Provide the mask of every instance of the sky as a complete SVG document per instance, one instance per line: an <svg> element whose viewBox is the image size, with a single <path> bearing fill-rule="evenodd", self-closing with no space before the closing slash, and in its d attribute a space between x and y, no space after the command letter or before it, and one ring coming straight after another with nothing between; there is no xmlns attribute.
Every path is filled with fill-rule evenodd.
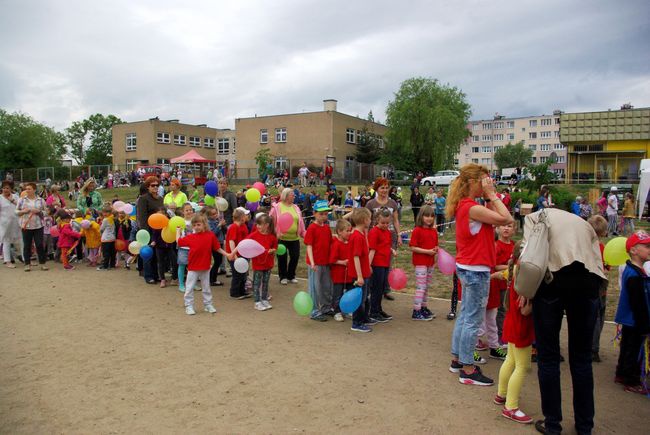
<svg viewBox="0 0 650 435"><path fill-rule="evenodd" d="M322 110L322 99L338 99L338 111L365 118L371 109L377 121L386 122L385 110L403 80L417 76L433 78L462 90L472 108L472 119L490 119L496 113L510 117L548 114L557 108L566 112L616 109L628 102L637 107L650 107L650 3L646 0L449 1L281 0L195 1L0 0L0 109L27 113L37 120L60 130L95 113L113 114L128 122L155 117L220 128L234 128L235 118Z"/></svg>

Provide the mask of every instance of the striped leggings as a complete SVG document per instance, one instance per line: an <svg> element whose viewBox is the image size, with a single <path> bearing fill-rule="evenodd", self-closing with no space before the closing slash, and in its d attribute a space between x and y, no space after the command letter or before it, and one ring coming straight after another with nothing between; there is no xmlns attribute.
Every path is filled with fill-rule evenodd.
<svg viewBox="0 0 650 435"><path fill-rule="evenodd" d="M416 285L416 289L413 304L413 310L420 310L423 306L427 307L428 290L433 278L434 266L426 267L428 266L415 266Z"/></svg>

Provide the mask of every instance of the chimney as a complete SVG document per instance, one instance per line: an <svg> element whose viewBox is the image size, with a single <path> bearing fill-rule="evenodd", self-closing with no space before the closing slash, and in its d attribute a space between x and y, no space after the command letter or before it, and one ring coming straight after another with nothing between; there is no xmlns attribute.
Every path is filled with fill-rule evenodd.
<svg viewBox="0 0 650 435"><path fill-rule="evenodd" d="M327 100L323 100L324 106L324 111L337 111L337 100L333 99L325 99Z"/></svg>

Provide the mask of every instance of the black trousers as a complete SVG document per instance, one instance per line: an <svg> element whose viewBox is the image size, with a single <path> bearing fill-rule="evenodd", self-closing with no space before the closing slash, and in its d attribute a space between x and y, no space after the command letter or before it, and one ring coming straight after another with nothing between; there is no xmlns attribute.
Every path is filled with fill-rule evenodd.
<svg viewBox="0 0 650 435"><path fill-rule="evenodd" d="M279 240L279 243L284 245L287 249L287 254L278 256L278 271L280 280L285 279L291 280L295 278L296 270L300 254L300 240L290 241Z"/></svg>
<svg viewBox="0 0 650 435"><path fill-rule="evenodd" d="M115 241L110 242L102 242L101 246L102 252L102 266L105 268L115 268L116 262L116 258Z"/></svg>
<svg viewBox="0 0 650 435"><path fill-rule="evenodd" d="M332 307L335 313L341 313L340 309L339 304L341 298L346 291L354 287L353 283L337 283L333 284L333 288Z"/></svg>
<svg viewBox="0 0 650 435"><path fill-rule="evenodd" d="M247 273L243 273L237 272L234 266L234 261L230 261L230 266L232 271L232 275L230 291L230 297L237 297L245 295L245 286L247 277Z"/></svg>
<svg viewBox="0 0 650 435"><path fill-rule="evenodd" d="M211 266L210 273L210 283L212 284L218 281L217 276L218 276L218 272L222 264L223 259L221 254L215 251L212 252L213 261L213 265Z"/></svg>
<svg viewBox="0 0 650 435"><path fill-rule="evenodd" d="M42 227L37 229L22 229L23 251L23 260L25 265L29 265L30 263L32 251L32 243L35 243L39 264L45 264L46 260L46 253L43 241L44 231Z"/></svg>
<svg viewBox="0 0 650 435"><path fill-rule="evenodd" d="M157 259L158 259L157 263L158 275L162 281L165 276L165 272L169 270L171 273L172 280L178 279L178 275L177 254L175 250L171 247L167 248L156 247L155 250Z"/></svg>
<svg viewBox="0 0 650 435"><path fill-rule="evenodd" d="M388 287L388 281L389 267L382 267L372 266L372 274L370 278L370 316L377 314L383 311L382 305L382 301L385 289Z"/></svg>
<svg viewBox="0 0 650 435"><path fill-rule="evenodd" d="M636 386L640 384L640 376L641 374L639 356L645 335L638 328L627 326L622 326L620 348L620 352L616 369L616 377L621 378L624 385L631 386Z"/></svg>

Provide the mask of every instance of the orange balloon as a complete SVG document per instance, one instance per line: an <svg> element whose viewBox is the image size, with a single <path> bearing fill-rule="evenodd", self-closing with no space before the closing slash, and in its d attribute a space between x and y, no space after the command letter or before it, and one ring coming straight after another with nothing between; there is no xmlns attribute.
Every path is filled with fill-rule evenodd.
<svg viewBox="0 0 650 435"><path fill-rule="evenodd" d="M161 230L165 228L168 224L169 219L164 215L159 213L155 213L151 215L150 215L147 222L150 227L154 229L159 229Z"/></svg>
<svg viewBox="0 0 650 435"><path fill-rule="evenodd" d="M115 242L115 249L118 251L125 251L127 248L127 244L124 240L118 239Z"/></svg>

